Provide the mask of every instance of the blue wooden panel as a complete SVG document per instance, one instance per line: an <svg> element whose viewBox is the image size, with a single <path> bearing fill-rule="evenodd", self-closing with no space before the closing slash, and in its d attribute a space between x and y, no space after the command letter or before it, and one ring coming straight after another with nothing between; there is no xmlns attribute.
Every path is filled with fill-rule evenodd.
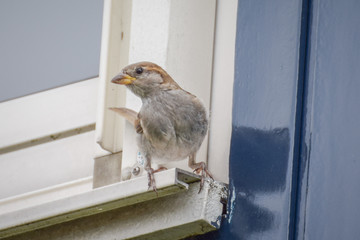
<svg viewBox="0 0 360 240"><path fill-rule="evenodd" d="M233 107L233 127L230 163L230 184L231 196L229 208L230 213L226 226L219 232L223 239L287 239L291 233L293 200L292 183L297 180L292 174L297 172L299 121L301 116L302 86L302 81L298 81L302 74L302 45L301 41L303 2L299 0L295 1L282 0L266 1L240 0L238 6L238 13L236 51L236 64Z"/></svg>
<svg viewBox="0 0 360 240"><path fill-rule="evenodd" d="M360 143L360 106L360 1L356 0L314 0L312 4L312 12L309 57L309 68L306 100L306 115L301 176L300 187L301 187L298 220L298 239L360 239L360 229L359 225L360 213Z"/></svg>

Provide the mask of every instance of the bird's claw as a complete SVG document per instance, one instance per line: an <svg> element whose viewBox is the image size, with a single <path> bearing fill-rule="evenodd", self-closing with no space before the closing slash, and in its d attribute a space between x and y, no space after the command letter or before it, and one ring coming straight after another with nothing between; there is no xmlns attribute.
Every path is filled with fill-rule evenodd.
<svg viewBox="0 0 360 240"><path fill-rule="evenodd" d="M155 172L153 168L149 168L148 170L147 168L148 180L148 190L152 188L154 192L158 195L157 188L156 189L156 184L155 180L154 173Z"/></svg>
<svg viewBox="0 0 360 240"><path fill-rule="evenodd" d="M196 168L195 168L193 172L198 174L201 175L201 178L199 192L197 193L200 193L203 188L206 176L207 177L208 177L213 180L215 180L214 179L212 175L207 168L206 164L203 162L198 163L199 166Z"/></svg>
<svg viewBox="0 0 360 240"><path fill-rule="evenodd" d="M154 174L155 173L167 170L167 168L162 166L158 168L159 169L154 170Z"/></svg>

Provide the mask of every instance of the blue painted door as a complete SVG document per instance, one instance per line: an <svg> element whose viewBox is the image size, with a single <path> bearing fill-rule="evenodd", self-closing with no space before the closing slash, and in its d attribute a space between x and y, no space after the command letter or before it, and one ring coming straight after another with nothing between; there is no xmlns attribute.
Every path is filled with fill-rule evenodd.
<svg viewBox="0 0 360 240"><path fill-rule="evenodd" d="M228 214L220 231L196 238L199 239L272 239L277 240L288 239L327 240L360 239L360 85L360 0L315 0L311 1L293 0L277 0L267 1L239 0L236 45L236 60L233 107L233 126L230 162L230 198L228 204Z"/></svg>
<svg viewBox="0 0 360 240"><path fill-rule="evenodd" d="M296 239L310 239L345 240L360 239L360 122L360 1L356 0L313 0L311 6L308 48L308 64L306 80L301 159L300 165L297 224Z"/></svg>

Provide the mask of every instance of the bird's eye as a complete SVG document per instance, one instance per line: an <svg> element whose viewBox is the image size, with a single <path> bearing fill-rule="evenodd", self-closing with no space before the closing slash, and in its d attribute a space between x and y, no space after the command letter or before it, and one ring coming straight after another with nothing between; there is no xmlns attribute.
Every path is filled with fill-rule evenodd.
<svg viewBox="0 0 360 240"><path fill-rule="evenodd" d="M137 70L135 70L137 74L141 74L143 72L143 68L141 67L137 68L135 69Z"/></svg>

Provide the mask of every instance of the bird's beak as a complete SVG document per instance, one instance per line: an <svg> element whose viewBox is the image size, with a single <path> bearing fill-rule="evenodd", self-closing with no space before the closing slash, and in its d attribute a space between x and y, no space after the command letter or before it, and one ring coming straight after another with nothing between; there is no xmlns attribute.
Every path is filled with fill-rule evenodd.
<svg viewBox="0 0 360 240"><path fill-rule="evenodd" d="M136 78L130 76L130 75L122 73L121 73L117 75L111 80L112 83L126 85L132 84L132 83Z"/></svg>

